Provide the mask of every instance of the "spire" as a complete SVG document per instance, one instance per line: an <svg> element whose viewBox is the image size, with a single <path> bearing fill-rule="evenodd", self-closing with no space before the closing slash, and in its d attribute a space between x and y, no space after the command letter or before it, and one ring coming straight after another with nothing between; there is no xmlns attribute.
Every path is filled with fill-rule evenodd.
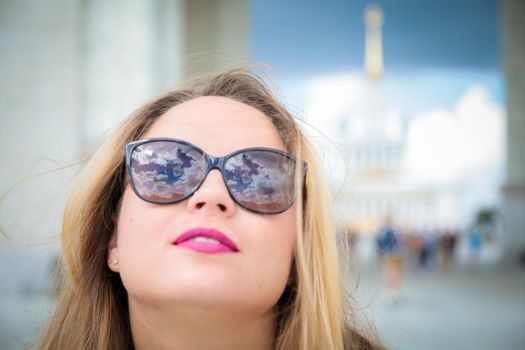
<svg viewBox="0 0 525 350"><path fill-rule="evenodd" d="M379 5L371 4L366 7L363 17L366 26L365 47L365 70L370 79L377 80L381 77L383 70L382 34L382 26L384 22L384 17L382 9Z"/></svg>

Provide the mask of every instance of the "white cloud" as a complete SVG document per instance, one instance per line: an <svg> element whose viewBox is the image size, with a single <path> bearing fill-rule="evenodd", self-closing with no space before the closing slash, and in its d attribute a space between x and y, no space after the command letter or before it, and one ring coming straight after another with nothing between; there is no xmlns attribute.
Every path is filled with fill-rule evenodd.
<svg viewBox="0 0 525 350"><path fill-rule="evenodd" d="M451 108L446 106L433 108L411 118L411 122L404 131L401 122L403 114L396 111L388 101L390 95L386 94L385 86L368 81L361 73L345 73L319 77L303 83L301 88L305 100L304 108L307 118L307 123L314 127L307 130L320 149L322 158L331 179L336 188L343 184L348 171L347 165L352 166L341 151L344 144L367 136L365 125L370 125L372 115L383 116L380 120L385 131L383 135L391 140L397 140L405 135L407 144L405 157L403 178L407 183L452 186L459 185L462 193L468 193L468 207L474 207L496 202L503 174L505 147L505 112L502 106L493 99L485 86L472 85L466 89ZM418 95L414 94L411 99L418 100ZM400 89L404 82L398 81Z"/></svg>
<svg viewBox="0 0 525 350"><path fill-rule="evenodd" d="M335 141L340 137L340 120L347 119L351 115L358 115L362 114L361 108L366 90L364 86L366 82L358 75L349 73L330 76L325 76L314 79L305 84L305 94L307 97L307 102L305 108L308 123Z"/></svg>
<svg viewBox="0 0 525 350"><path fill-rule="evenodd" d="M457 104L454 111L459 126L462 131L465 163L470 168L478 168L497 167L502 165L504 161L505 145L505 125L504 112L502 106L498 105L490 99L488 92L480 86L471 86L460 99Z"/></svg>
<svg viewBox="0 0 525 350"><path fill-rule="evenodd" d="M505 124L503 108L493 101L483 87L473 85L466 90L451 111L443 110L430 111L415 118L409 129L407 136L407 158L408 172L413 179L426 182L456 182L461 181L480 182L480 177L485 178L484 183L493 182L502 169L504 158L504 132ZM498 185L493 183L493 188Z"/></svg>
<svg viewBox="0 0 525 350"><path fill-rule="evenodd" d="M412 122L407 135L407 147L405 155L406 159L407 174L411 180L426 182L429 181L450 181L457 178L460 172L463 150L460 129L451 114L445 110L436 110L420 116Z"/></svg>

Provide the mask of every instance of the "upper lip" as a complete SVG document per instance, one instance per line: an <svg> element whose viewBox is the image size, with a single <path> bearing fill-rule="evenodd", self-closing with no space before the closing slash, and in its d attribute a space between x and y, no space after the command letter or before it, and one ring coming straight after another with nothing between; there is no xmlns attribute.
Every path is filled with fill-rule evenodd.
<svg viewBox="0 0 525 350"><path fill-rule="evenodd" d="M185 231L179 235L173 243L175 245L180 243L191 239L197 237L204 237L214 239L218 241L222 244L228 247L233 251L237 252L239 250L235 243L224 233L216 229L210 228L196 227Z"/></svg>

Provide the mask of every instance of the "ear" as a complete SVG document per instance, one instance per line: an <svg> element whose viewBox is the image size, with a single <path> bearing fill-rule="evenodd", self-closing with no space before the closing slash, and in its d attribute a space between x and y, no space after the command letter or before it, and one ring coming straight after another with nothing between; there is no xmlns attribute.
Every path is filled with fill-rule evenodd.
<svg viewBox="0 0 525 350"><path fill-rule="evenodd" d="M117 273L120 272L119 266L118 263L118 249L117 242L118 236L117 229L115 228L112 234L108 245L107 260L108 266L110 270Z"/></svg>

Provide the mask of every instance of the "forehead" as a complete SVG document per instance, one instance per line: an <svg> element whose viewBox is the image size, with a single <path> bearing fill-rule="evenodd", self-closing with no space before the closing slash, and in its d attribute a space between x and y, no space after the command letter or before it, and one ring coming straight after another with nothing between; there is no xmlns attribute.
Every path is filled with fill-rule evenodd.
<svg viewBox="0 0 525 350"><path fill-rule="evenodd" d="M205 96L188 101L173 107L161 116L157 120L142 138L159 137L167 137L180 139L195 144L211 155L222 156L243 148L254 147L265 147L286 150L277 130L269 118L265 114L250 106L226 97L214 96Z"/></svg>

